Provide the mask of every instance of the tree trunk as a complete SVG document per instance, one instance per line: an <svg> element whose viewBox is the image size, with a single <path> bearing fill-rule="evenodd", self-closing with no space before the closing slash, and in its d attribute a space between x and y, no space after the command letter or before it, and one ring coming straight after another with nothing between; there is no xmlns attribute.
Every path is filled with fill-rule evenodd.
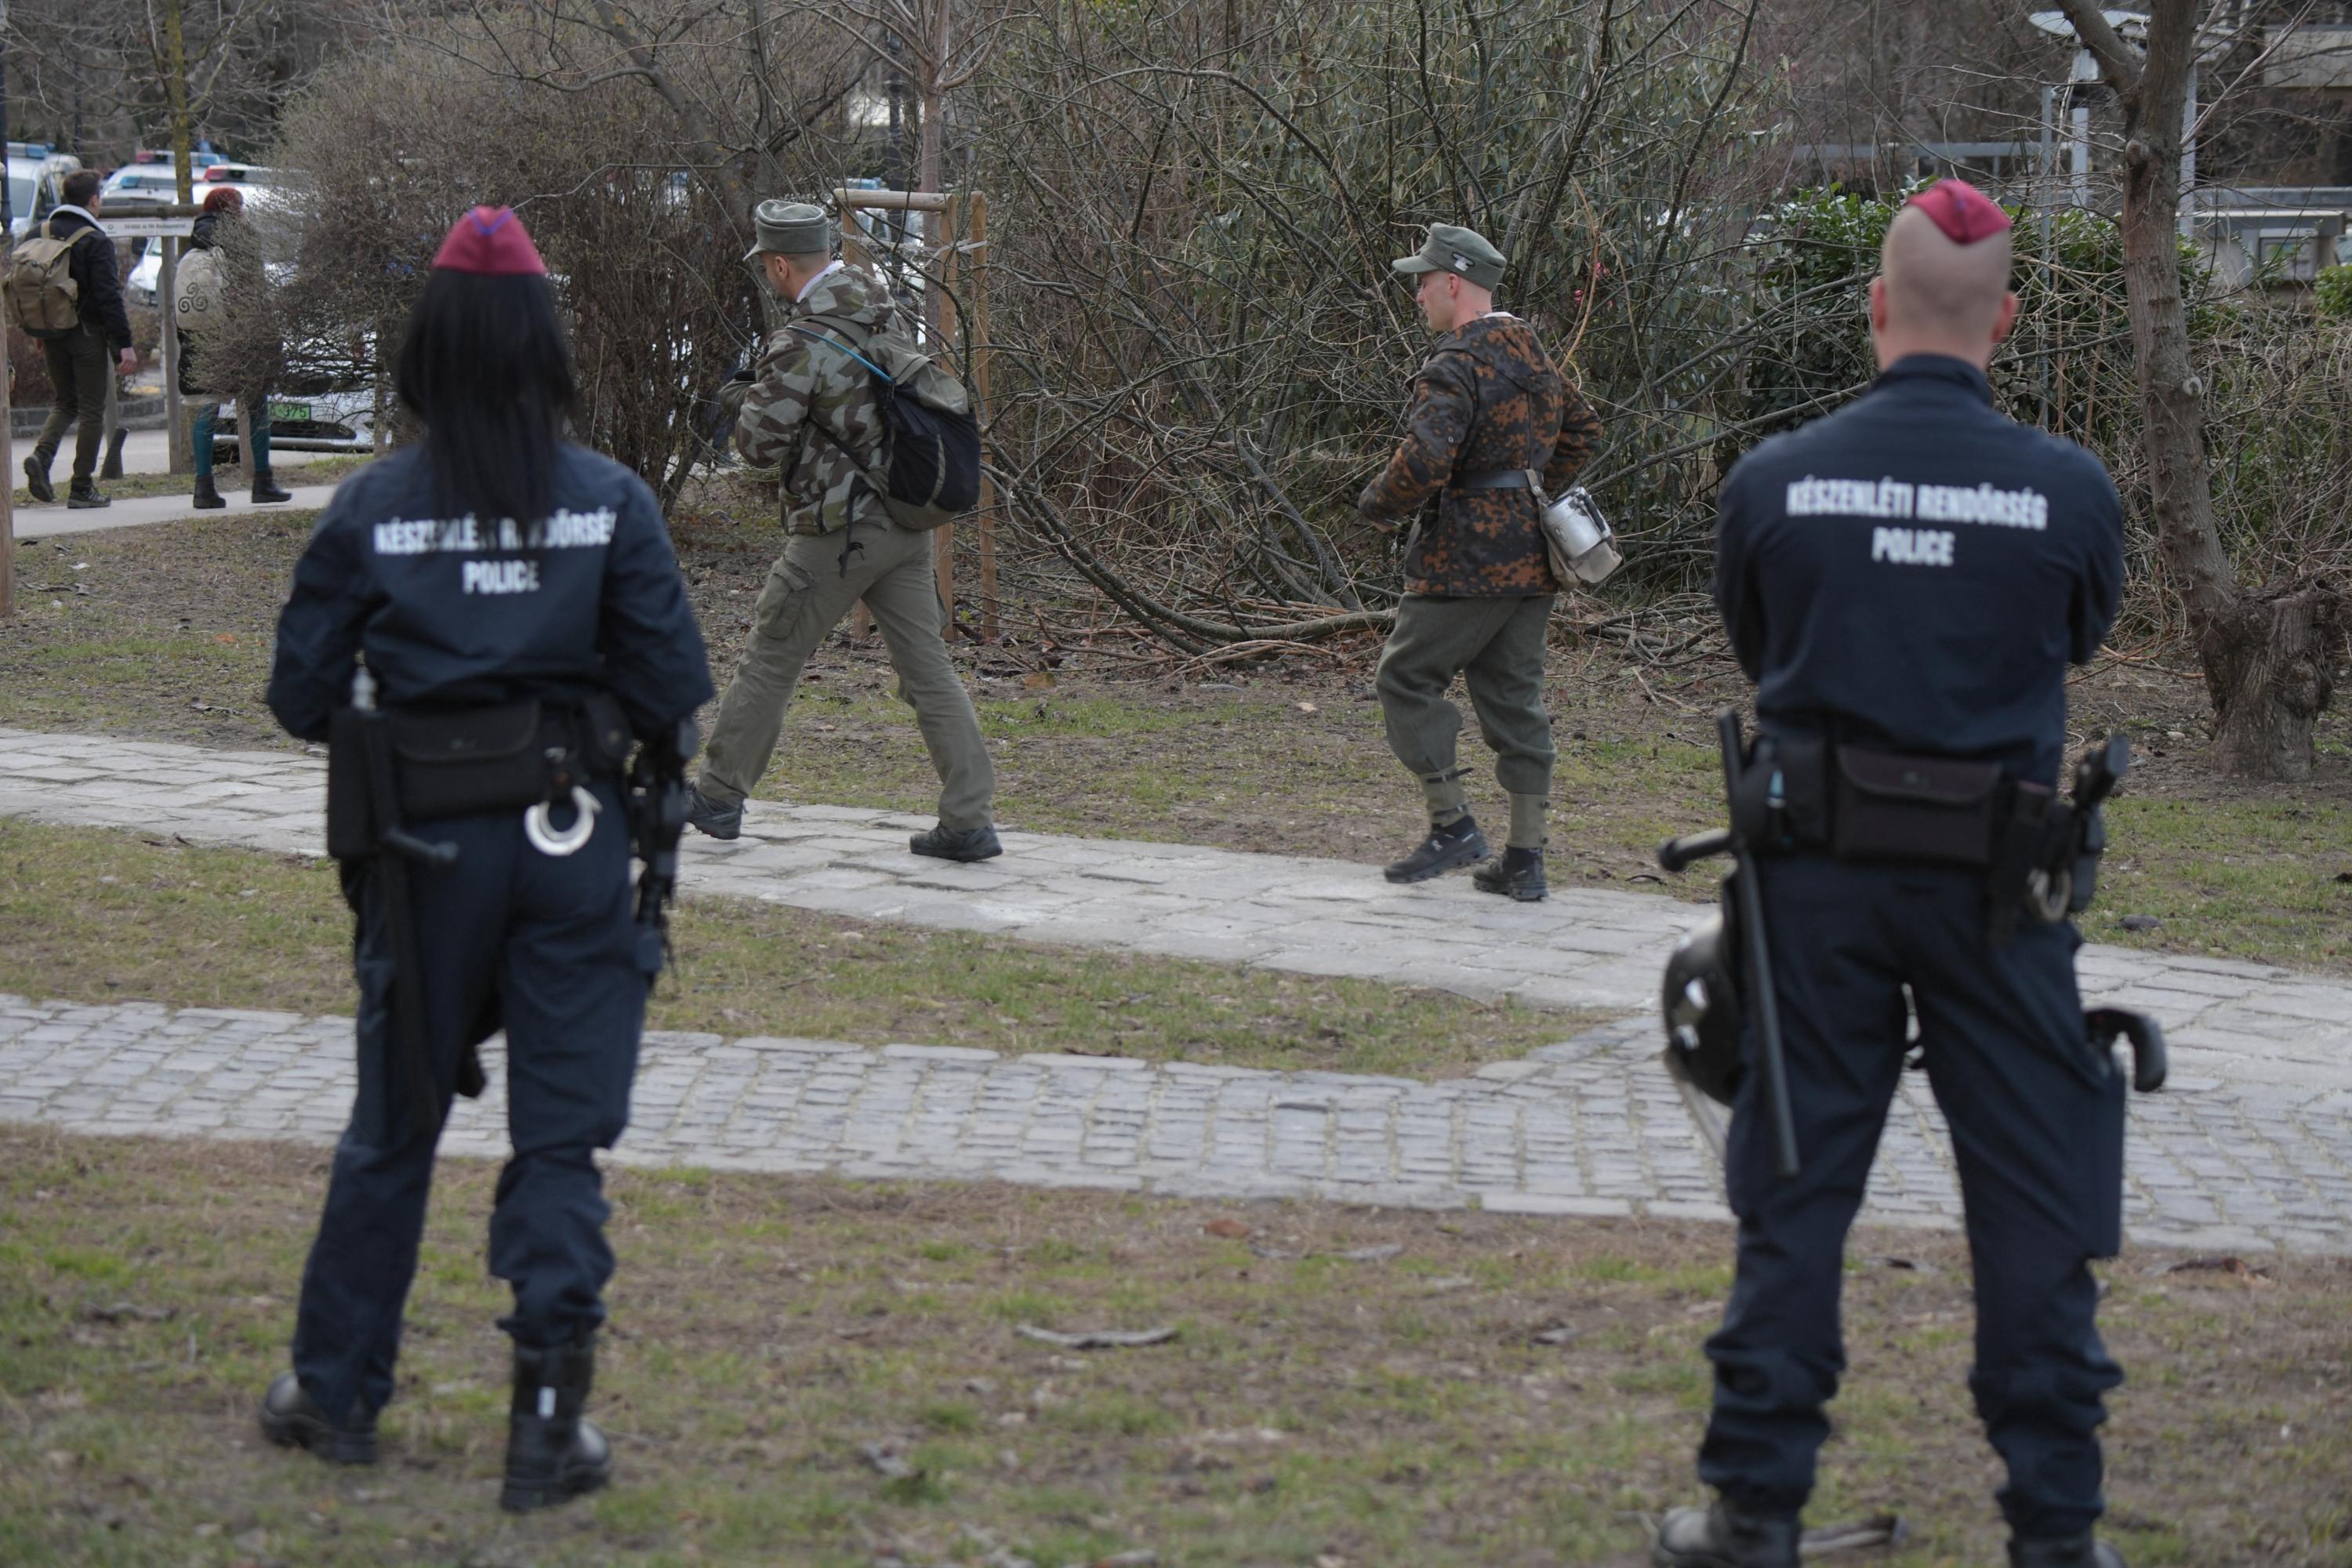
<svg viewBox="0 0 2352 1568"><path fill-rule="evenodd" d="M2215 753L2226 772L2242 776L2293 781L2309 778L2314 763L2313 738L2315 722L2331 698L2336 666L2342 655L2348 625L2344 596L2328 585L2305 584L2267 588L2244 595L2200 641L2200 651L2216 709Z"/></svg>
<svg viewBox="0 0 2352 1568"><path fill-rule="evenodd" d="M2308 776L2313 763L2313 728L2328 698L2345 622L2345 601L2332 585L2297 584L2251 592L2241 588L2214 522L2209 457L2203 437L2203 384L2192 370L2177 240L2184 109L2195 47L2196 0L2152 0L2144 60L2108 28L2092 0L2063 0L2067 14L2122 100L2126 138L2121 226L2128 309L2135 346L2155 525L2161 556L2179 591L2214 709L2215 756L2226 771L2243 776L2291 780Z"/></svg>
<svg viewBox="0 0 2352 1568"><path fill-rule="evenodd" d="M193 129L187 89L187 67L181 0L164 0L163 10L165 49L164 71L178 202L185 205L193 201Z"/></svg>

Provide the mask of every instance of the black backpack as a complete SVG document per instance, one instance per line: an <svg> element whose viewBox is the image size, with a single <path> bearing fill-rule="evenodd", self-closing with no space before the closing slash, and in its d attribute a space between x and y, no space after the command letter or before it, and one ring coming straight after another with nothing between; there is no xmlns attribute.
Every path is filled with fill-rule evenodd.
<svg viewBox="0 0 2352 1568"><path fill-rule="evenodd" d="M916 531L934 530L975 509L980 499L980 435L967 388L904 335L890 329L877 333L837 317L814 316L790 323L790 329L856 359L872 375L884 422L884 442L874 464L866 463L812 418L808 427L851 458L897 524ZM848 340L845 344L826 334L828 331Z"/></svg>

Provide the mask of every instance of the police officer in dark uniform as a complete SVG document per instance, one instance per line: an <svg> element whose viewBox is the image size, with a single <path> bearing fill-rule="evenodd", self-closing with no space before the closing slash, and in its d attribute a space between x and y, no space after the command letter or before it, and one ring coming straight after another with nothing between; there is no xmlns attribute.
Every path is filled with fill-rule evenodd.
<svg viewBox="0 0 2352 1568"><path fill-rule="evenodd" d="M1776 1175L1761 1074L1746 1072L1735 1099L1725 1164L1738 1229L1737 1279L1721 1328L1708 1342L1716 1393L1697 1468L1717 1502L1668 1514L1653 1553L1664 1568L1797 1568L1800 1523L1843 1362L1837 1318L1843 1248L1906 1058L1906 992L1929 1081L1952 1130L1973 1263L1978 1317L1971 1394L2010 1479L2000 1494L2014 1568L2121 1568L2122 1558L2092 1532L2101 1511L2103 1394L2122 1380L2094 1324L2097 1288L2087 1263L2119 1246L2123 1086L2105 1053L2088 1043L2073 964L2080 937L2064 919L2011 921L2017 899L2002 870L2012 826L2043 809L2063 762L2066 668L2094 656L2116 613L2123 568L2119 500L2102 466L2072 443L2012 423L1993 409L1985 365L2014 319L2008 216L1971 187L1949 179L1910 201L1890 227L1869 304L1880 378L1853 406L1758 447L1726 479L1715 593L1738 657L1758 685L1759 741L1745 773L1769 789L1754 839L1778 847L1757 863L1801 1171Z"/></svg>
<svg viewBox="0 0 2352 1568"><path fill-rule="evenodd" d="M398 395L426 425L426 438L365 468L340 487L299 563L281 620L268 700L291 734L331 742L329 837L357 918L358 1092L304 1276L289 1371L269 1386L259 1417L266 1436L337 1462L373 1462L377 1414L392 1396L403 1305L415 1269L436 1143L454 1091L480 1089L476 1044L504 1027L512 1157L500 1175L489 1231L489 1267L513 1289L514 1395L501 1503L516 1510L558 1502L604 1483L612 1463L604 1436L582 1418L613 1258L594 1153L625 1129L648 984L660 949L631 904L631 816L622 773L633 736L646 742L629 785L658 774L676 846L694 712L714 689L656 500L635 474L562 438L577 391L543 263L511 210L476 208L446 237L399 353Z"/></svg>

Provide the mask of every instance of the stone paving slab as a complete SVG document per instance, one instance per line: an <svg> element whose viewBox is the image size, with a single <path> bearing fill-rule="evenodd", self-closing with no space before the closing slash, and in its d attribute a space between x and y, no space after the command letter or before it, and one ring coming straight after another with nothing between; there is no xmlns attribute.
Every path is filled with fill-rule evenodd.
<svg viewBox="0 0 2352 1568"><path fill-rule="evenodd" d="M753 801L741 839L723 844L689 832L682 856L687 892L752 898L832 913L1318 974L1370 976L1490 1000L1508 995L1535 1006L1617 1012L1654 1009L1664 956L1706 909L1658 895L1563 887L1543 904L1519 905L1474 892L1464 875L1411 887L1390 886L1374 866L1192 846L1004 832L1005 857L970 867L911 856L904 840L930 819L899 813ZM0 813L67 825L148 829L191 839L310 855L322 852L324 760L289 752L235 752L0 728ZM2166 1024L2180 1075L2352 1091L2352 984L2252 963L2090 945L2078 961L2086 1001L2145 1007Z"/></svg>
<svg viewBox="0 0 2352 1568"><path fill-rule="evenodd" d="M1462 1079L1436 1082L910 1045L869 1048L817 1040L657 1032L646 1037L630 1127L614 1157L628 1163L898 1179L962 1179L1243 1200L1270 1198L1567 1216L1727 1217L1718 1170L1656 1061L1653 1026L1636 1020L1594 1031ZM352 1023L347 1018L132 1004L98 1007L0 995L0 1120L92 1133L283 1140L327 1145L340 1134L352 1100ZM2132 1102L2126 1226L2136 1244L2352 1255L2352 1095L2286 1086L2206 1081ZM1922 1075L1906 1074L1873 1172L1864 1218L1883 1225L1948 1228L1960 1215L1948 1137ZM506 1152L500 1040L485 1054L492 1087L480 1101L459 1101L444 1141L450 1152L495 1157Z"/></svg>

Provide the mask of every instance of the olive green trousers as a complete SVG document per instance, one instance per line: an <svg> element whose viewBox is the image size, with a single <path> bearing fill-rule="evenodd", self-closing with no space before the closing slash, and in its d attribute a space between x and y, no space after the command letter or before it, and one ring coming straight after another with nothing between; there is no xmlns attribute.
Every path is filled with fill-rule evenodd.
<svg viewBox="0 0 2352 1568"><path fill-rule="evenodd" d="M947 651L929 533L907 531L882 518L822 535L795 535L773 567L756 605L751 637L720 703L697 786L706 797L728 805L741 802L766 770L781 737L784 712L813 650L860 599L864 600L884 637L904 700L912 707L933 766L943 783L938 812L942 826L960 831L990 825L994 776L971 702Z"/></svg>
<svg viewBox="0 0 2352 1568"><path fill-rule="evenodd" d="M1463 716L1447 696L1455 676L1463 676L1485 742L1496 754L1496 777L1513 800L1513 843L1540 847L1542 804L1549 798L1554 751L1542 690L1547 626L1552 596L1484 598L1408 595L1402 600L1375 677L1389 742L1396 757L1422 781L1434 821L1450 821L1465 810L1456 747Z"/></svg>

